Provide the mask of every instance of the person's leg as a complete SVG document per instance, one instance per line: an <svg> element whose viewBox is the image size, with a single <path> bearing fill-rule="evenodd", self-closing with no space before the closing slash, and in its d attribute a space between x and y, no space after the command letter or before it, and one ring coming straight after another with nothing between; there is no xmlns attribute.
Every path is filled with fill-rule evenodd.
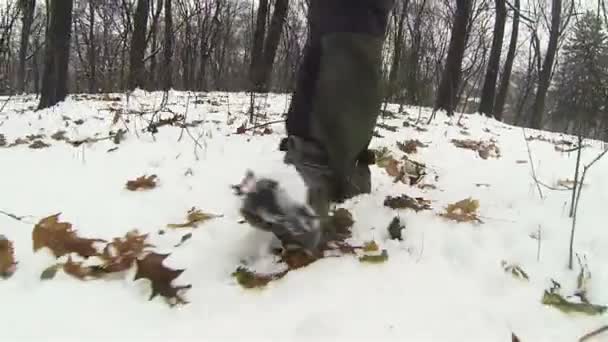
<svg viewBox="0 0 608 342"><path fill-rule="evenodd" d="M368 164L361 162L371 139L381 103L381 52L389 12L394 0L311 0L311 36L300 71L297 87L288 116L287 130L289 138L284 146L287 150L286 161L294 164L309 188L309 202L319 216L326 216L329 208L329 201L340 201L371 190Z"/></svg>

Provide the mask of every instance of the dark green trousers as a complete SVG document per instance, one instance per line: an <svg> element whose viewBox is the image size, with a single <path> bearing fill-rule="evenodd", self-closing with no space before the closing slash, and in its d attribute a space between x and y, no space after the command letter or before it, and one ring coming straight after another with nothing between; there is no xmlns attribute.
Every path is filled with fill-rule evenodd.
<svg viewBox="0 0 608 342"><path fill-rule="evenodd" d="M366 151L373 134L381 103L381 71L382 49L389 14L395 0L311 0L309 17L310 33L299 72L296 87L288 113L286 126L288 135L295 136L318 146L325 154L324 158L333 174L338 191L344 193L333 197L348 197L343 180L352 178L358 163Z"/></svg>

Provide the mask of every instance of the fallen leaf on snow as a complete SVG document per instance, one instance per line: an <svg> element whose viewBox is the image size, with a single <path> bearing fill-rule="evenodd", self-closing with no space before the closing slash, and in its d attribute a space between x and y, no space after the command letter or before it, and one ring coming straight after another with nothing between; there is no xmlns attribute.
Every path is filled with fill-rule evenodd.
<svg viewBox="0 0 608 342"><path fill-rule="evenodd" d="M237 282L243 287L248 289L257 288L262 288L272 281L276 280L281 278L287 274L287 272L281 272L279 273L266 275L257 273L249 270L241 266L242 267L238 267L236 271L232 273L232 276L236 278Z"/></svg>
<svg viewBox="0 0 608 342"><path fill-rule="evenodd" d="M15 260L14 253L13 243L1 234L0 236L0 277L5 279L9 278L13 275L16 270L16 266L17 264Z"/></svg>
<svg viewBox="0 0 608 342"><path fill-rule="evenodd" d="M476 221L480 223L482 222L479 218L477 212L479 208L479 201L469 198L449 205L448 206L445 213L440 214L440 216L459 222L471 222Z"/></svg>
<svg viewBox="0 0 608 342"><path fill-rule="evenodd" d="M494 142L490 141L491 142L477 141L468 139L466 140L452 139L452 142L456 147L466 149L477 151L479 155L482 159L488 159L489 157L500 158L500 150Z"/></svg>
<svg viewBox="0 0 608 342"><path fill-rule="evenodd" d="M366 242L363 247L363 251L366 252L376 252L380 250L379 246L378 245L375 241L371 240L373 241Z"/></svg>
<svg viewBox="0 0 608 342"><path fill-rule="evenodd" d="M64 272L78 279L82 280L86 280L91 278L96 279L103 277L106 273L102 267L96 266L83 266L83 262L74 262L70 256L67 261L62 267Z"/></svg>
<svg viewBox="0 0 608 342"><path fill-rule="evenodd" d="M373 264L379 263L383 263L387 261L389 257L388 254L387 250L382 250L381 254L377 255L366 255L359 257L359 261L363 263L375 263Z"/></svg>
<svg viewBox="0 0 608 342"><path fill-rule="evenodd" d="M194 207L188 211L187 215L186 222L181 224L168 224L167 227L175 229L180 228L196 228L200 224L212 219L223 217L220 215L214 215L206 213Z"/></svg>
<svg viewBox="0 0 608 342"><path fill-rule="evenodd" d="M384 206L388 207L392 209L405 209L409 208L417 212L424 210L431 210L430 201L426 200L422 198L413 198L404 194L397 197L387 196L384 202Z"/></svg>
<svg viewBox="0 0 608 342"><path fill-rule="evenodd" d="M397 216L393 218L387 229L390 237L393 240L399 240L399 241L403 240L403 232L406 228L404 224L402 224L401 219Z"/></svg>
<svg viewBox="0 0 608 342"><path fill-rule="evenodd" d="M108 273L125 271L129 269L140 255L145 252L147 248L155 246L146 242L149 234L141 234L136 230L132 230L123 237L121 238L114 238L112 242L108 244L104 247L103 252L100 256L104 260L103 269Z"/></svg>
<svg viewBox="0 0 608 342"><path fill-rule="evenodd" d="M332 225L336 229L336 233L341 237L351 237L351 229L355 222L352 215L348 210L343 208L340 208L335 211L331 217Z"/></svg>
<svg viewBox="0 0 608 342"><path fill-rule="evenodd" d="M520 279L530 280L528 275L519 265L509 264L506 261L502 260L501 265L506 273L511 273L513 277Z"/></svg>
<svg viewBox="0 0 608 342"><path fill-rule="evenodd" d="M41 140L36 140L30 144L29 147L31 149L41 149L49 147L51 146L48 144L47 144Z"/></svg>
<svg viewBox="0 0 608 342"><path fill-rule="evenodd" d="M69 139L64 135L68 132L61 130L58 131L52 135L51 134L51 138L54 140L61 141L66 141Z"/></svg>
<svg viewBox="0 0 608 342"><path fill-rule="evenodd" d="M57 258L70 253L76 253L85 258L98 255L99 254L93 243L106 241L99 239L86 239L77 236L76 232L72 228L72 224L67 222L59 222L58 218L60 214L56 214L42 219L35 226L32 233L33 247L34 252L45 247L50 249Z"/></svg>
<svg viewBox="0 0 608 342"><path fill-rule="evenodd" d="M400 150L407 154L411 154L416 153L418 148L424 148L429 146L425 144L424 144L418 140L415 140L411 139L413 140L408 140L402 143L397 141L397 145Z"/></svg>
<svg viewBox="0 0 608 342"><path fill-rule="evenodd" d="M571 312L583 313L589 315L599 315L605 313L608 308L606 306L583 303L571 302L567 300L559 294L554 292L552 293L546 290L545 290L543 295L542 302L545 305L552 306L561 311L565 313L573 313Z"/></svg>
<svg viewBox="0 0 608 342"><path fill-rule="evenodd" d="M377 123L376 127L377 127L393 132L397 132L397 126L393 126L386 124L381 123Z"/></svg>
<svg viewBox="0 0 608 342"><path fill-rule="evenodd" d="M181 238L179 243L174 246L176 248L181 246L187 241L193 237L192 233L187 233L189 234L186 234Z"/></svg>
<svg viewBox="0 0 608 342"><path fill-rule="evenodd" d="M156 180L157 182L157 176L155 175L145 176L145 175L133 180L131 180L126 183L126 188L131 191L136 191L141 189L144 190L154 189L157 185Z"/></svg>
<svg viewBox="0 0 608 342"><path fill-rule="evenodd" d="M54 278L58 270L58 269L62 268L63 264L59 263L48 267L41 273L40 279L43 280L50 280Z"/></svg>
<svg viewBox="0 0 608 342"><path fill-rule="evenodd" d="M152 292L149 300L151 300L158 295L165 297L172 305L179 304L185 304L188 302L179 295L179 290L190 289L192 285L178 286L173 287L172 282L183 273L183 269L178 270L170 269L163 265L163 262L170 254L159 254L151 252L142 259L136 259L137 271L134 280L143 279L147 279L151 282Z"/></svg>

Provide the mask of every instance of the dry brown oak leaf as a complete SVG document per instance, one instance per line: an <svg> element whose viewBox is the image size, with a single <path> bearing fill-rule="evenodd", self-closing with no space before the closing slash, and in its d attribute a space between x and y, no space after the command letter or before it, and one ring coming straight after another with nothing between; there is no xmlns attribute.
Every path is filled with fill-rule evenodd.
<svg viewBox="0 0 608 342"><path fill-rule="evenodd" d="M59 213L42 219L35 226L32 233L33 247L34 252L46 247L52 251L56 258L63 256L70 253L76 253L84 258L99 255L98 251L93 245L97 242L106 242L105 240L99 239L87 239L77 236L76 231L72 229L72 224L68 222L59 222Z"/></svg>
<svg viewBox="0 0 608 342"><path fill-rule="evenodd" d="M155 247L155 246L146 242L149 234L141 234L136 230L128 232L123 238L114 238L113 241L105 246L101 256L104 261L103 267L104 271L109 273L126 271L130 268L138 257L149 247Z"/></svg>
<svg viewBox="0 0 608 342"><path fill-rule="evenodd" d="M14 257L14 250L12 242L4 237L5 236L0 235L0 277L5 279L11 277L14 273L16 269L17 264Z"/></svg>
<svg viewBox="0 0 608 342"><path fill-rule="evenodd" d="M131 180L126 183L126 188L131 191L143 190L147 190L154 189L157 185L156 180L157 182L157 176L155 175L145 176L145 175L133 180Z"/></svg>
<svg viewBox="0 0 608 342"><path fill-rule="evenodd" d="M151 300L158 295L165 297L166 299L175 301L175 304L186 304L188 302L178 295L178 291L191 288L191 285L179 286L172 286L172 281L181 275L184 270L173 270L163 265L163 261L171 254L159 254L152 252L147 255L142 259L136 259L137 271L134 280L143 279L147 279L151 281L152 292L149 300Z"/></svg>

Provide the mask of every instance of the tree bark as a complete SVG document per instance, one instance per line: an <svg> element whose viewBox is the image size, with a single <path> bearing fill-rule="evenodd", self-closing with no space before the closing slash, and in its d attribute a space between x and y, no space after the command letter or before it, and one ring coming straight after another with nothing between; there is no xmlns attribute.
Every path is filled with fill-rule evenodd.
<svg viewBox="0 0 608 342"><path fill-rule="evenodd" d="M401 12L399 16L395 16L397 22L396 27L397 25L394 40L394 49L391 69L389 75L389 91L387 95L388 99L394 97L397 90L398 77L400 73L402 57L403 53L404 37L404 25L408 10L409 0L404 0L402 4Z"/></svg>
<svg viewBox="0 0 608 342"><path fill-rule="evenodd" d="M445 110L448 116L452 116L457 103L457 95L462 72L462 62L466 46L468 23L471 10L471 0L456 0L457 4L447 57L445 66L440 83L434 110Z"/></svg>
<svg viewBox="0 0 608 342"><path fill-rule="evenodd" d="M252 90L259 90L259 82L262 65L263 57L266 26L269 5L268 0L259 0L256 24L253 37L253 43L251 53L251 58L249 76L252 87Z"/></svg>
<svg viewBox="0 0 608 342"><path fill-rule="evenodd" d="M17 78L17 92L22 94L25 90L26 66L26 60L29 43L29 39L31 34L31 30L34 19L35 5L35 0L20 0L19 4L22 12L22 25L19 55L19 62Z"/></svg>
<svg viewBox="0 0 608 342"><path fill-rule="evenodd" d="M148 13L150 9L150 0L138 0L134 18L134 26L131 45L130 56L129 85L129 91L139 87L143 87L145 80L144 57L146 46L146 36L148 17Z"/></svg>
<svg viewBox="0 0 608 342"><path fill-rule="evenodd" d="M422 39L422 33L421 29L423 14L426 6L427 0L423 0L418 11L414 21L414 25L409 27L410 29L411 43L410 52L407 61L408 65L407 66L405 86L406 90L407 99L410 104L420 105L418 80L420 65L420 54Z"/></svg>
<svg viewBox="0 0 608 342"><path fill-rule="evenodd" d="M49 25L46 33L45 60L45 65L42 83L41 95L38 109L42 109L50 107L64 100L67 95L68 70L72 20L73 0L50 0L50 12Z"/></svg>
<svg viewBox="0 0 608 342"><path fill-rule="evenodd" d="M165 70L163 90L168 91L172 86L172 75L173 77L172 69L173 47L173 29L172 6L172 0L165 0L165 25L164 54Z"/></svg>
<svg viewBox="0 0 608 342"><path fill-rule="evenodd" d="M520 0L514 0L514 8L512 29L508 51L502 73L494 107L494 115L497 120L502 120L504 107L507 97L512 70L517 48L520 14Z"/></svg>
<svg viewBox="0 0 608 342"><path fill-rule="evenodd" d="M482 89L481 100L478 112L489 117L494 116L494 103L496 91L496 85L500 61L507 13L505 0L495 0L496 12L493 35L492 45L483 87Z"/></svg>
<svg viewBox="0 0 608 342"><path fill-rule="evenodd" d="M270 88L270 81L272 69L283 30L289 6L289 0L276 0L275 6L270 25L264 46L263 57L261 68L257 82L258 86L258 91L266 93Z"/></svg>
<svg viewBox="0 0 608 342"><path fill-rule="evenodd" d="M562 0L552 0L552 5L551 26L549 40L547 50L541 71L539 77L539 81L531 118L530 127L534 129L541 129L547 92L550 84L553 66L558 46L558 41L560 33L560 29L562 5Z"/></svg>
<svg viewBox="0 0 608 342"><path fill-rule="evenodd" d="M89 65L90 74L89 75L89 93L97 93L96 66L96 57L97 51L95 41L95 7L94 0L89 0L89 45L88 49Z"/></svg>

